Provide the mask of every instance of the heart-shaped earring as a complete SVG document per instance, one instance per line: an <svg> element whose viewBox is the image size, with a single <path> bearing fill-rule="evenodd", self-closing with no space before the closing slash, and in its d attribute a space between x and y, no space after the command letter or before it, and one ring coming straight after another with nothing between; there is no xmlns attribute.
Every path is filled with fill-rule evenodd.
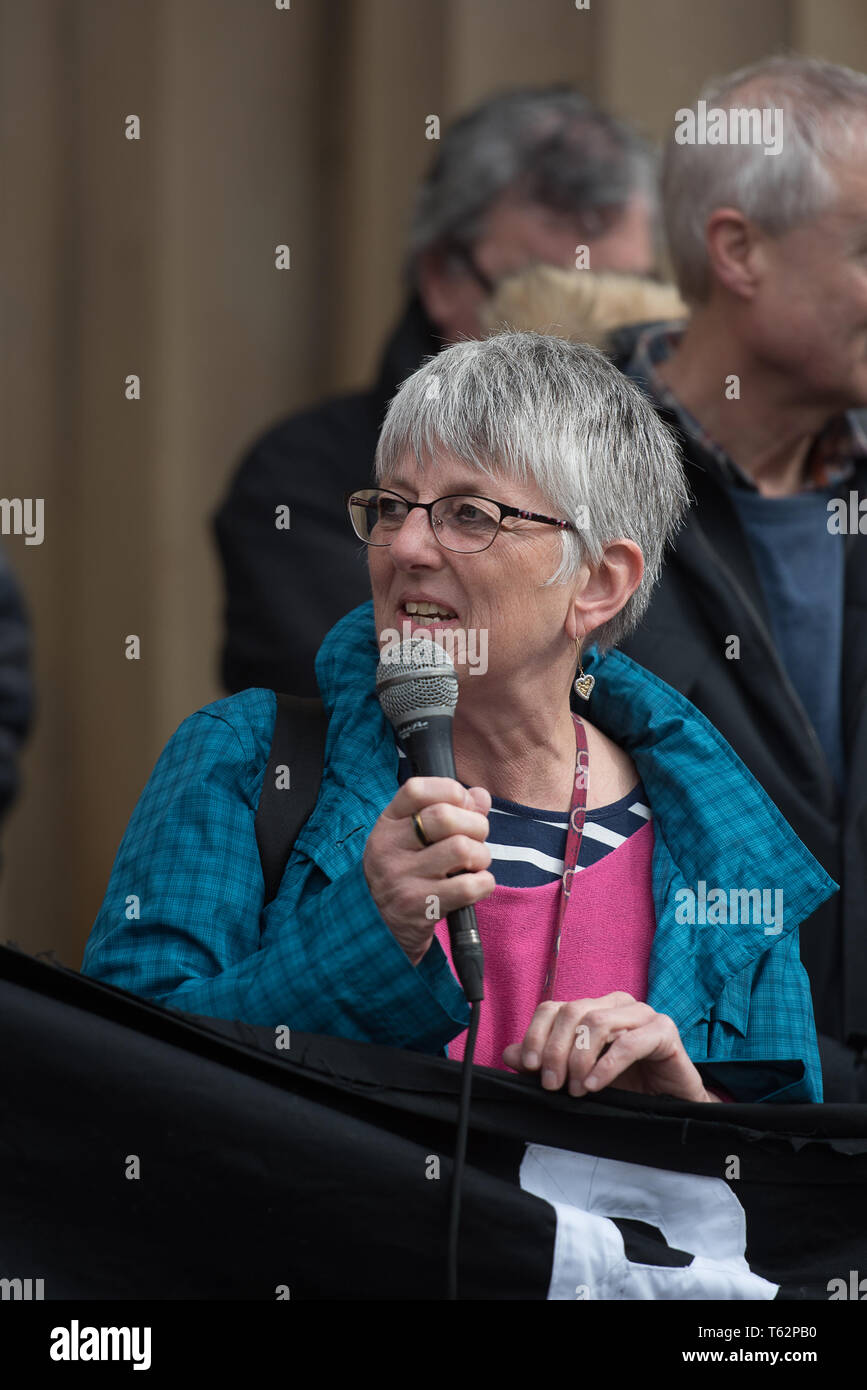
<svg viewBox="0 0 867 1390"><path fill-rule="evenodd" d="M576 640L577 655L579 674L574 683L574 690L579 697L585 700L589 699L595 684L595 677L591 674L584 674L581 662L581 638Z"/></svg>

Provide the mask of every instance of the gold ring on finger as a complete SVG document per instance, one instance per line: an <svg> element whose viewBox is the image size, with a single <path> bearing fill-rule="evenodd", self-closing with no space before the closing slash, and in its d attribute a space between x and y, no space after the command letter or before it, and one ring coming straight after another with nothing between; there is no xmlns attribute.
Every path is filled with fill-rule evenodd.
<svg viewBox="0 0 867 1390"><path fill-rule="evenodd" d="M416 834L419 840L424 847L429 847L433 843L428 837L426 833L419 813L413 813L412 818L413 823Z"/></svg>

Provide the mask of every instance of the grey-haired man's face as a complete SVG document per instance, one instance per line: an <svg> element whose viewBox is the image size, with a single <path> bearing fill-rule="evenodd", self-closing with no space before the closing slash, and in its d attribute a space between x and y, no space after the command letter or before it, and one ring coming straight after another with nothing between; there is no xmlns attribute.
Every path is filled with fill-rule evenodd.
<svg viewBox="0 0 867 1390"><path fill-rule="evenodd" d="M830 411L867 406L867 175L863 148L831 166L839 192L827 211L779 237L766 237L760 245L760 272L753 295L741 308L738 330L767 369L771 367L799 401L823 402Z"/></svg>
<svg viewBox="0 0 867 1390"><path fill-rule="evenodd" d="M505 197L490 211L483 232L473 250L473 260L483 276L494 283L536 262L564 268L587 268L594 271L612 270L646 275L652 273L655 263L652 217L647 199L636 196L606 225L595 230L579 218L557 214L537 204L518 203ZM468 337L480 336L479 310L485 298L485 290L469 269L430 253L422 258L419 270L419 292L426 309L444 339L450 343Z"/></svg>

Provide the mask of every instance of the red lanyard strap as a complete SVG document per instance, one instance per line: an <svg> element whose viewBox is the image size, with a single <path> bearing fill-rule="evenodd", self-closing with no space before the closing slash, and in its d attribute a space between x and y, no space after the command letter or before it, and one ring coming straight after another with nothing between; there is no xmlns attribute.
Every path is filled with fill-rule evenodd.
<svg viewBox="0 0 867 1390"><path fill-rule="evenodd" d="M589 758L585 728L580 717L573 712L572 716L576 737L576 759L574 783L567 833L563 872L560 887L555 935L543 990L543 1000L553 999L565 916L580 852L586 816L586 806L589 781Z"/></svg>

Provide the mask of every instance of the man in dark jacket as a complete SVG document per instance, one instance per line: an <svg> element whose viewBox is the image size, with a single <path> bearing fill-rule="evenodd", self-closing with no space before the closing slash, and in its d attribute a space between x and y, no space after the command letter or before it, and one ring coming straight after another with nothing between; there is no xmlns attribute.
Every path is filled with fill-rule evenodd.
<svg viewBox="0 0 867 1390"><path fill-rule="evenodd" d="M733 75L703 93L708 121L716 111L729 122L742 111L774 116L749 128L765 143L780 134L778 153L768 158L761 142L720 143L672 139L663 167L663 208L679 287L692 312L688 322L620 332L614 359L648 391L681 438L694 503L642 626L623 649L689 697L731 743L794 829L842 889L801 927L801 953L811 979L828 1099L867 1098L867 1067L861 1057L867 1042L867 434L862 409L867 395L867 77L818 61L776 59Z"/></svg>
<svg viewBox="0 0 867 1390"><path fill-rule="evenodd" d="M343 500L346 490L367 485L384 410L402 380L446 344L481 333L477 311L497 280L531 262L647 273L654 264L653 166L649 151L633 133L569 89L547 89L510 92L488 101L451 126L418 197L407 256L408 307L385 351L377 381L369 391L334 399L278 424L256 442L243 461L214 521L226 584L226 630L222 661L223 682L230 692L259 685L304 695L318 694L312 662L324 636L342 615L370 597L366 561L349 525Z"/></svg>

